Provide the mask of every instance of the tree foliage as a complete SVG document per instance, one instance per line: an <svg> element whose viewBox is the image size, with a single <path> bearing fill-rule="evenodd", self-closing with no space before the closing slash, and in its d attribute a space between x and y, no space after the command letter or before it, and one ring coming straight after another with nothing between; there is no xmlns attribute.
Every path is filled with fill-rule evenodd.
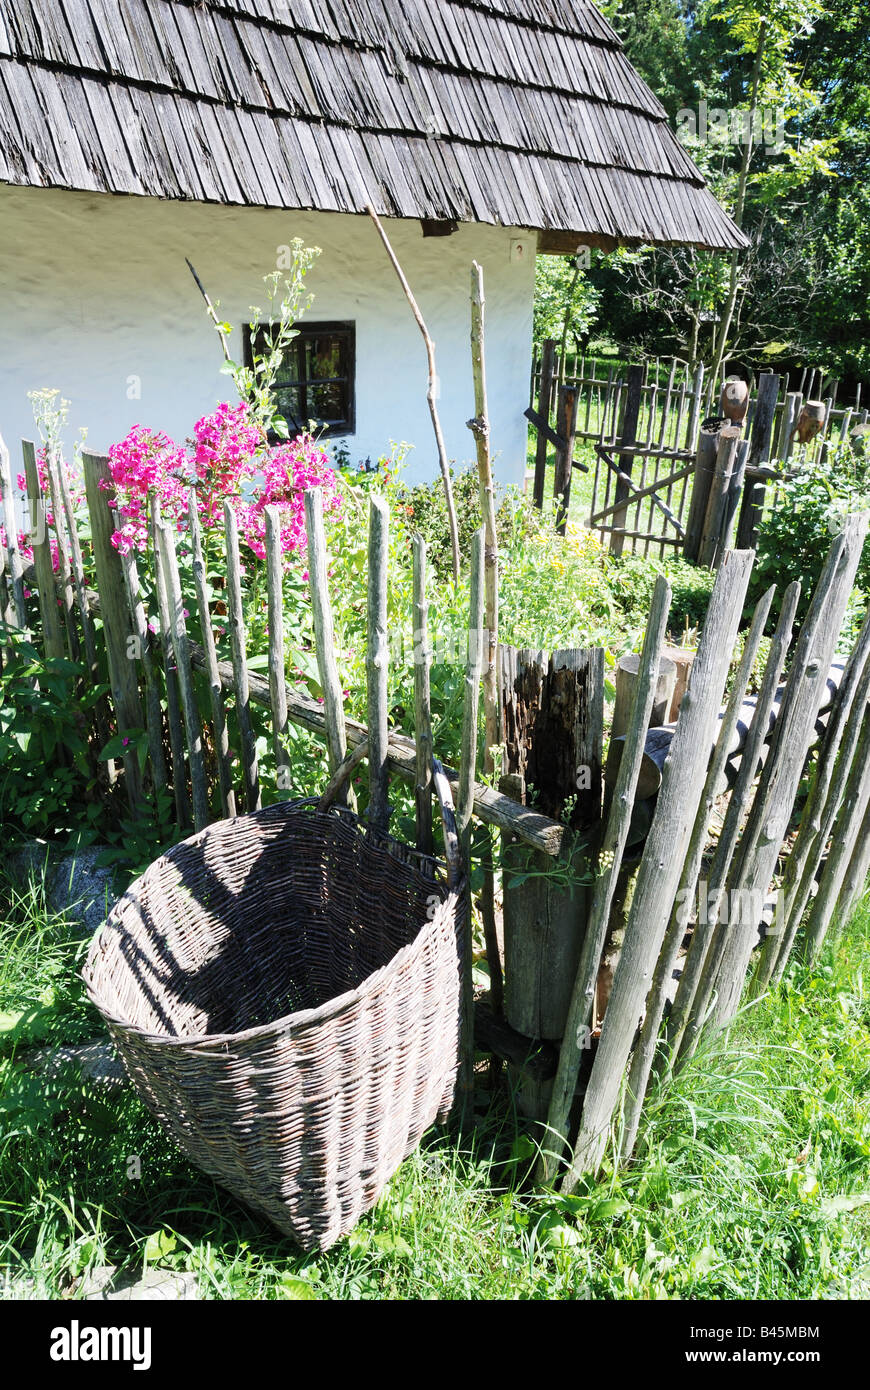
<svg viewBox="0 0 870 1390"><path fill-rule="evenodd" d="M728 338L728 357L753 365L818 364L841 376L861 376L870 371L870 31L862 0L621 0L612 0L602 8L622 39L628 57L661 100L676 131L722 203L733 211L746 129L752 66L765 20L758 100L748 172L743 225L752 245L740 261L735 311ZM560 338L567 308L572 349L604 336L622 347L674 353L691 361L711 360L716 326L728 291L728 257L686 248L645 248L636 253L592 254L590 267L575 279L572 265L541 269L536 334Z"/></svg>

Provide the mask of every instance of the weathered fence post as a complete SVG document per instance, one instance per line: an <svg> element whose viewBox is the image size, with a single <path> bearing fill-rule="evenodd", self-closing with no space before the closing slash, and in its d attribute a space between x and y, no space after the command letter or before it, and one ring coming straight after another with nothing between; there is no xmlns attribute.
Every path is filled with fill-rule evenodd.
<svg viewBox="0 0 870 1390"><path fill-rule="evenodd" d="M371 496L369 515L366 673L368 708L370 789L368 815L369 825L378 832L386 833L389 821L387 757L388 753L388 697L389 653L387 623L387 600L389 513L388 504L383 498Z"/></svg>
<svg viewBox="0 0 870 1390"><path fill-rule="evenodd" d="M161 551L169 601L172 645L178 676L186 734L191 775L194 823L195 830L204 829L209 820L209 806L203 752L201 728L194 689L189 645L184 614L184 604L177 558L174 526L162 521L157 529L157 538Z"/></svg>
<svg viewBox="0 0 870 1390"><path fill-rule="evenodd" d="M870 617L868 613L835 696L826 731L796 836L786 863L782 886L784 931L781 938L771 931L765 939L753 986L757 994L781 977L809 899L813 882L842 800L850 768L860 736L864 714L870 694Z"/></svg>
<svg viewBox="0 0 870 1390"><path fill-rule="evenodd" d="M621 449L638 443L637 432L642 400L643 384L643 366L631 365L628 370L626 395L621 425L619 442ZM622 555L624 548L624 531L627 525L628 502L630 491L629 483L624 479L617 478L614 493L614 502L620 504L613 514L612 524L615 529L611 533L610 552L615 555ZM632 455L619 453L620 471L630 480L634 460Z"/></svg>
<svg viewBox="0 0 870 1390"><path fill-rule="evenodd" d="M750 469L757 468L770 461L775 415L781 382L781 376L771 373L762 373L759 379L747 464ZM742 503L738 524L736 545L740 548L755 548L764 504L765 483L751 475L745 483Z"/></svg>
<svg viewBox="0 0 870 1390"><path fill-rule="evenodd" d="M468 640L461 739L461 756L456 821L465 873L470 874L470 849L473 807L473 791L476 775L478 748L478 718L481 676L483 667L484 569L485 531L483 527L473 537L471 557ZM474 1054L472 949L471 909L465 913L462 948L462 970L463 1053L461 1061L460 1082L463 1116L469 1111L473 1100Z"/></svg>
<svg viewBox="0 0 870 1390"><path fill-rule="evenodd" d="M715 471L718 442L718 431L701 430L698 440L692 491L683 546L683 557L694 564L698 562L705 517Z"/></svg>
<svg viewBox="0 0 870 1390"><path fill-rule="evenodd" d="M788 686L777 723L774 744L763 771L760 786L741 841L740 852L733 866L729 887L740 894L740 901L752 901L767 894L786 831L824 692L832 658L857 569L868 524L866 515L852 514L830 552L797 644ZM748 912L749 922L729 923L729 931L717 979L718 997L712 1015L713 1027L728 1023L737 1010L750 959L758 938L758 924Z"/></svg>
<svg viewBox="0 0 870 1390"><path fill-rule="evenodd" d="M141 598L137 566L132 551L121 555L121 560L131 619L138 642L145 680L145 708L149 755L151 762L152 784L155 789L166 787L167 777L162 745L162 715L159 686L149 641L150 636L144 606Z"/></svg>
<svg viewBox="0 0 870 1390"><path fill-rule="evenodd" d="M672 590L662 575L656 581L637 677L634 683L625 747L596 864L596 872L590 907L564 1025L557 1073L553 1086L547 1118L548 1136L540 1167L540 1176L547 1179L559 1162L567 1139L570 1112L583 1052L591 1040L590 1021L594 1004L596 984L622 858L626 845L649 722L659 679L660 653L666 630Z"/></svg>
<svg viewBox="0 0 870 1390"><path fill-rule="evenodd" d="M0 435L0 500L3 504L6 538L7 563L12 592L16 625L23 633L27 633L26 615L23 580L23 570L18 539L19 530L16 503L12 483L9 451Z"/></svg>
<svg viewBox="0 0 870 1390"><path fill-rule="evenodd" d="M415 796L416 816L416 847L422 854L433 854L432 804L432 761L433 751L431 719L430 670L432 656L428 631L428 601L426 591L427 572L425 540L418 534L413 537L413 632L412 636L414 667L416 768Z"/></svg>
<svg viewBox="0 0 870 1390"><path fill-rule="evenodd" d="M70 557L59 478L58 458L50 447L46 453L46 467L58 553L58 564L64 621L70 658L74 661L80 660L80 646L75 621L75 594L71 574Z"/></svg>
<svg viewBox="0 0 870 1390"><path fill-rule="evenodd" d="M31 441L22 440L22 449L27 487L31 529L31 537L38 591L38 596L45 654L47 658L62 658L65 653L62 631L59 618L50 543L46 521L46 504L39 481L34 445Z"/></svg>
<svg viewBox="0 0 870 1390"><path fill-rule="evenodd" d="M614 703L610 734L612 749L614 740L624 735L628 729L635 691L642 667L642 657L636 653L630 653L619 659L616 670ZM677 665L668 655L661 654L656 685L649 721L649 728L659 727L668 722L677 679Z"/></svg>
<svg viewBox="0 0 870 1390"><path fill-rule="evenodd" d="M554 477L554 498L556 502L556 529L559 534L565 534L569 512L578 399L577 387L564 385L559 389L559 404L557 430L563 442L556 453Z"/></svg>
<svg viewBox="0 0 870 1390"><path fill-rule="evenodd" d="M190 799L188 795L186 765L178 678L173 656L171 640L171 613L166 576L157 531L161 522L161 508L156 492L149 493L149 531L153 560L160 629L160 642L164 669L174 797L178 822L181 827L187 828L192 822Z"/></svg>
<svg viewBox="0 0 870 1390"><path fill-rule="evenodd" d="M870 870L870 809L869 807L860 826L854 849L844 876L836 911L839 918L843 922L847 921L855 906L865 890Z"/></svg>
<svg viewBox="0 0 870 1390"><path fill-rule="evenodd" d="M554 340L548 339L543 343L538 401L538 412L543 419L549 422L552 411L556 344ZM537 429L535 467L533 489L533 504L540 511L543 507L545 485L548 441L543 430Z"/></svg>
<svg viewBox="0 0 870 1390"><path fill-rule="evenodd" d="M113 515L107 493L101 483L112 483L106 457L83 452L82 457L87 505L90 518L92 543L117 729L119 735L144 727L139 692L136 664L130 657L129 639L133 637L127 609L125 585L121 558L110 540L114 530ZM142 783L137 754L128 750L123 757L127 795L132 809L137 813L142 803Z"/></svg>
<svg viewBox="0 0 870 1390"><path fill-rule="evenodd" d="M702 531L698 557L700 565L712 568L718 555L734 470L737 464L738 448L741 441L741 432L738 426L724 426L719 430L715 466Z"/></svg>
<svg viewBox="0 0 870 1390"><path fill-rule="evenodd" d="M514 779L514 793L523 803L533 800L549 816L569 819L559 860L532 852L514 842L504 845L505 1018L525 1038L556 1040L562 1037L583 936L587 890L589 848L600 818L603 727L603 650L595 648L548 653L500 647L505 772ZM519 1103L533 1118L543 1119L549 1100L549 1085L523 1075Z"/></svg>
<svg viewBox="0 0 870 1390"><path fill-rule="evenodd" d="M862 824L870 806L870 711L865 703L863 710L863 723L837 823L837 829L805 930L804 957L810 964L817 960L832 921L837 903Z"/></svg>
<svg viewBox="0 0 870 1390"><path fill-rule="evenodd" d="M250 720L250 685L246 660L246 638L242 598L237 516L229 501L224 501L224 525L226 545L228 610L236 700L236 712L240 735L241 752L247 811L259 810L261 803L256 747Z"/></svg>
<svg viewBox="0 0 870 1390"><path fill-rule="evenodd" d="M226 818L237 814L224 701L210 614L208 584L202 545L200 524L195 489L190 489L188 510L193 572L200 620L205 668L208 681L215 739L215 749L223 813Z"/></svg>
<svg viewBox="0 0 870 1390"><path fill-rule="evenodd" d="M633 1052L629 1073L620 1156L624 1161L633 1152L669 989L688 920L697 897L703 856L718 786L728 756L731 737L736 726L775 591L771 585L757 605L728 701L720 722L715 747L695 820L683 870L681 887L676 896L670 920L654 973L640 1035Z"/></svg>
<svg viewBox="0 0 870 1390"><path fill-rule="evenodd" d="M288 716L285 683L285 654L283 600L283 571L280 511L276 506L266 506L265 511L265 537L268 607L268 663L273 742L278 790L288 791L290 787L291 768L285 745L288 729Z"/></svg>
<svg viewBox="0 0 870 1390"><path fill-rule="evenodd" d="M691 945L683 969L668 1023L668 1041L672 1057L689 1058L696 1047L721 955L726 943L724 927L717 923L721 899L738 840L744 813L749 802L764 743L767 736L781 676L790 644L801 587L795 580L786 590L752 719L747 733L737 775L713 858L708 880L707 911L696 922Z"/></svg>
<svg viewBox="0 0 870 1390"><path fill-rule="evenodd" d="M752 567L751 552L729 552L718 572L685 703L674 735L651 828L643 854L625 932L625 937L586 1094L573 1161L563 1185L570 1192L583 1172L598 1170L603 1156L638 1021L642 1017L651 979L671 914L704 785L730 659Z"/></svg>
<svg viewBox="0 0 870 1390"><path fill-rule="evenodd" d="M342 690L337 665L334 623L328 584L328 560L323 515L322 488L305 490L304 501L308 550L309 589L311 600L317 664L323 696L327 730L327 748L330 771L335 772L348 750ZM339 802L355 808L356 800L348 778L345 790L338 793Z"/></svg>

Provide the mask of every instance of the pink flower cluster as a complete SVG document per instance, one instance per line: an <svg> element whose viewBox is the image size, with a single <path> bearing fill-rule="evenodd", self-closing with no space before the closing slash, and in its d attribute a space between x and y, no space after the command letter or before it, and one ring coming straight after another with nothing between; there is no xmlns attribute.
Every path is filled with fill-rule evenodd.
<svg viewBox="0 0 870 1390"><path fill-rule="evenodd" d="M113 491L113 501L123 523L112 537L113 544L124 555L134 550L144 551L147 544L147 510L149 491L154 490L159 501L162 515L178 522L187 512L187 489L191 482L189 461L186 452L177 446L165 434L135 425L124 440L109 449L108 460L111 482L105 481L102 486Z"/></svg>
<svg viewBox="0 0 870 1390"><path fill-rule="evenodd" d="M303 433L291 442L270 449L261 464L263 486L253 502L242 509L240 524L247 545L261 559L265 557L265 510L267 506L277 506L281 514L281 545L284 555L305 550L306 540L303 493L307 488L320 487L323 491L324 510L326 514L341 511L341 499L336 486L335 472L329 467L327 455L310 433Z"/></svg>
<svg viewBox="0 0 870 1390"><path fill-rule="evenodd" d="M243 481L251 479L256 471L256 456L266 444L262 432L248 417L248 405L244 401L235 408L224 402L212 414L199 419L194 428L192 463L195 474L203 524L207 526L222 522L223 499L239 494Z"/></svg>
<svg viewBox="0 0 870 1390"><path fill-rule="evenodd" d="M310 486L323 488L325 512L340 511L341 501L327 454L309 433L289 443L269 448L262 431L251 418L246 402L235 406L224 403L196 423L188 452L174 444L166 435L136 425L125 440L109 449L109 464L116 507L122 523L111 539L121 553L147 549L147 499L152 488L159 499L163 516L173 518L180 527L187 512L187 490L196 487L202 526L207 529L223 526L223 501L230 500L236 513L241 537L261 560L265 555L265 508L271 504L280 507L282 551L287 555L303 550L306 544L303 493Z"/></svg>

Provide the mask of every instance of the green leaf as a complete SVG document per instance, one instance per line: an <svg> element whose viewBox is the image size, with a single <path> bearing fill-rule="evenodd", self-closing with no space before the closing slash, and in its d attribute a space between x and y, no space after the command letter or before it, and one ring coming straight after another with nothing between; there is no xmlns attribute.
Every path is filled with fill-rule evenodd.
<svg viewBox="0 0 870 1390"><path fill-rule="evenodd" d="M298 1301L318 1301L318 1295L307 1281L285 1273L280 1280L279 1289L280 1296L287 1300Z"/></svg>
<svg viewBox="0 0 870 1390"><path fill-rule="evenodd" d="M630 1208L629 1203L621 1198L609 1198L598 1201L589 1210L589 1220L594 1222L601 1221L613 1220L626 1214Z"/></svg>
<svg viewBox="0 0 870 1390"><path fill-rule="evenodd" d="M413 1251L409 1245L402 1236L385 1232L374 1234L373 1241L374 1245L383 1252L394 1255L400 1258L413 1258Z"/></svg>
<svg viewBox="0 0 870 1390"><path fill-rule="evenodd" d="M849 1195L839 1195L829 1198L823 1199L819 1205L823 1216L830 1218L845 1212L850 1212L870 1204L870 1192L865 1192Z"/></svg>
<svg viewBox="0 0 870 1390"><path fill-rule="evenodd" d="M705 1245L691 1257L689 1264L691 1273L696 1275L706 1273L719 1258L715 1246Z"/></svg>
<svg viewBox="0 0 870 1390"><path fill-rule="evenodd" d="M154 1263L171 1255L177 1249L177 1237L169 1231L162 1229L150 1234L145 1243L144 1258L149 1263Z"/></svg>

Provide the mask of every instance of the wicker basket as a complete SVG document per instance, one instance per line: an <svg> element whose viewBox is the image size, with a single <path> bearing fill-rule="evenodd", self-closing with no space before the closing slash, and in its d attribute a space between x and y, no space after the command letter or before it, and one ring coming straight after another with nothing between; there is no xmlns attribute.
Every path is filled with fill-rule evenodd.
<svg viewBox="0 0 870 1390"><path fill-rule="evenodd" d="M372 836L347 809L307 801L284 803L209 827L159 858L120 900L91 947L83 975L89 994L104 1017L135 1086L187 1156L242 1201L264 1214L305 1248L325 1248L351 1229L428 1127L451 1108L459 1052L461 928L466 896L453 860L449 886L436 876L434 861L388 838ZM452 831L452 810L441 808Z"/></svg>

